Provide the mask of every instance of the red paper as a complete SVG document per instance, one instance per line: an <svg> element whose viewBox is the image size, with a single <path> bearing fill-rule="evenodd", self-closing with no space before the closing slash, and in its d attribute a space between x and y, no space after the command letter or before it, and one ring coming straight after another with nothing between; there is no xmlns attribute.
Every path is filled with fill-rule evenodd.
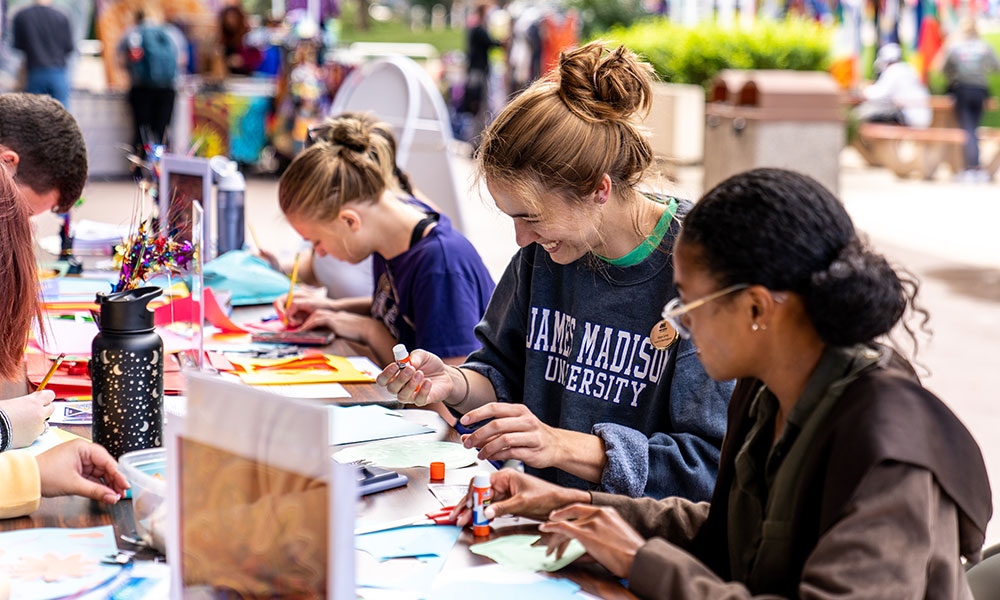
<svg viewBox="0 0 1000 600"><path fill-rule="evenodd" d="M199 315L199 303L190 296L188 296L156 308L154 318L156 326L161 326L176 322L197 322ZM247 329L241 327L232 322L222 309L210 288L204 288L205 316L210 324L226 332L247 333Z"/></svg>

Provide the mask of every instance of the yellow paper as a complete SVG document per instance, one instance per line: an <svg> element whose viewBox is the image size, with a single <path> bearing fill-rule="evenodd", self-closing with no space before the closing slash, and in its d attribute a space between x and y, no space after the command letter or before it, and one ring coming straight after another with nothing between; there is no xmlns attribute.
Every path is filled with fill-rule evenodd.
<svg viewBox="0 0 1000 600"><path fill-rule="evenodd" d="M338 383L353 383L374 382L373 378L361 372L350 363L346 358L332 355L323 355L328 365L333 367L337 370L309 369L271 369L260 371L255 370L256 367L268 367L277 364L287 362L289 358L273 359L250 358L227 355L231 363L241 369L237 373L244 382L250 385L280 385L303 384Z"/></svg>

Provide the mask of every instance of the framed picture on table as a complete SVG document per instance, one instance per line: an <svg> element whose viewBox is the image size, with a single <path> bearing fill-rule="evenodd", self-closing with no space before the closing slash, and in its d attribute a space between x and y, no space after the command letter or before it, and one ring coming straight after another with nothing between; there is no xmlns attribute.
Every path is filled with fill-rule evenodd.
<svg viewBox="0 0 1000 600"><path fill-rule="evenodd" d="M354 468L334 462L329 451L329 416L324 406L286 398L214 376L189 373L186 415L168 413L166 422L168 531L167 556L171 569L171 598L224 594L236 597L325 597L337 600L355 598L354 545L354 512L357 495Z"/></svg>
<svg viewBox="0 0 1000 600"><path fill-rule="evenodd" d="M203 233L205 262L214 258L216 250L216 237L214 228L215 202L213 191L213 175L208 159L203 158L164 154L161 158L159 164L160 173L159 178L158 203L161 229L179 241L192 240L191 226L192 220L192 203L199 202L204 210L203 223Z"/></svg>

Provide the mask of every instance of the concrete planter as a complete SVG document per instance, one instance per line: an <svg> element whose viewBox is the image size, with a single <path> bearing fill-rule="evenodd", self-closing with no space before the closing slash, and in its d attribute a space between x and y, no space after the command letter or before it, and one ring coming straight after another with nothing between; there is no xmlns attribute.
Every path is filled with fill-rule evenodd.
<svg viewBox="0 0 1000 600"><path fill-rule="evenodd" d="M705 112L705 93L703 88L696 85L661 83L654 83L651 110L644 124L652 132L651 142L656 158L675 164L691 164L700 163L703 157Z"/></svg>

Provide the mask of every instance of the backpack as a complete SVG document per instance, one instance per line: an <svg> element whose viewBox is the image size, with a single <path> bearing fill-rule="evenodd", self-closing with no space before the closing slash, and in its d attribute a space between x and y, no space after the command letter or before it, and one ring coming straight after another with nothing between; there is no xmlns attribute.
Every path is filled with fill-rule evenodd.
<svg viewBox="0 0 1000 600"><path fill-rule="evenodd" d="M130 42L131 49L129 67L133 85L166 88L172 87L177 70L177 49L170 35L164 27L154 25L150 26L145 25L140 27L138 31L133 33Z"/></svg>

